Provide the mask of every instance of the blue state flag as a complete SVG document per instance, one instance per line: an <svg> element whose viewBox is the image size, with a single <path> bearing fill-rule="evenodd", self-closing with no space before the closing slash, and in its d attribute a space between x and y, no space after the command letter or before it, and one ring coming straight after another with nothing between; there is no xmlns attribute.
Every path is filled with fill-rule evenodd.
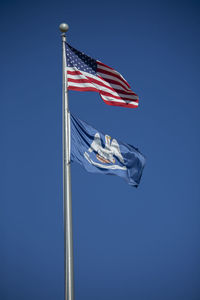
<svg viewBox="0 0 200 300"><path fill-rule="evenodd" d="M140 181L143 170L145 163L145 159L143 155L139 151L139 150L132 146L119 141L106 134L100 132L86 123L71 114L70 118L71 142L71 161L77 162L83 166L87 171L95 173L99 173L109 175L115 175L119 176L123 178L131 185L137 187Z"/></svg>

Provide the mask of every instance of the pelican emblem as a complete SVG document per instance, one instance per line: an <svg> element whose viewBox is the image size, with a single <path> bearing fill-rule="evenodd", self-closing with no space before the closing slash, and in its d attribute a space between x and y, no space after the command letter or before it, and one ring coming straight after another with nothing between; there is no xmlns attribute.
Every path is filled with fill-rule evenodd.
<svg viewBox="0 0 200 300"><path fill-rule="evenodd" d="M117 169L126 170L126 166L122 166L115 164L116 160L115 160L114 156L118 158L121 163L124 164L124 160L121 154L119 145L116 139L112 139L112 141L111 142L111 137L109 135L105 135L105 147L103 147L101 141L100 134L97 132L94 137L94 139L88 150L88 152L90 153L85 152L84 154L85 158L92 164L99 167L103 168L112 169ZM89 155L92 151L96 152L96 156L97 160L101 162L101 164L92 160Z"/></svg>

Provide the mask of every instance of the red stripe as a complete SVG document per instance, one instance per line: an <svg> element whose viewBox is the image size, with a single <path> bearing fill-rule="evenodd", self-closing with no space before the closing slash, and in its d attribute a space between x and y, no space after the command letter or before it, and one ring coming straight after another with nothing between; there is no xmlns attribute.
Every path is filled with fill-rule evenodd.
<svg viewBox="0 0 200 300"><path fill-rule="evenodd" d="M101 97L104 102L108 105L115 106L125 107L130 108L136 108L139 106L137 105L136 105L133 103L134 104L130 103L132 104L128 103L122 103L111 101L109 101L105 100Z"/></svg>
<svg viewBox="0 0 200 300"><path fill-rule="evenodd" d="M96 88L90 87L84 87L72 86L68 85L68 89L70 90L79 91L90 91L99 92Z"/></svg>
<svg viewBox="0 0 200 300"><path fill-rule="evenodd" d="M98 64L108 68L114 71L116 71L114 69L110 67L99 61L97 61Z"/></svg>
<svg viewBox="0 0 200 300"><path fill-rule="evenodd" d="M85 76L79 71L74 71L76 70L72 71L67 70L67 74L74 75L82 75Z"/></svg>
<svg viewBox="0 0 200 300"><path fill-rule="evenodd" d="M92 82L88 79L76 79L68 78L68 82L82 83L90 83Z"/></svg>
<svg viewBox="0 0 200 300"><path fill-rule="evenodd" d="M102 91L99 91L100 94L110 97L114 99L124 100L125 102L125 100L130 101L136 102L139 100L137 99L133 99L125 97L117 96L114 95L107 92L100 90Z"/></svg>

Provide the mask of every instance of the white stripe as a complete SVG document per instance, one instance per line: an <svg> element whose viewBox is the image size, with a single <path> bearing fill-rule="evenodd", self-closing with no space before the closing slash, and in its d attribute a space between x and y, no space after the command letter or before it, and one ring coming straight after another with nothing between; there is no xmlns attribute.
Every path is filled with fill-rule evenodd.
<svg viewBox="0 0 200 300"><path fill-rule="evenodd" d="M83 87L91 87L96 88L96 86L95 86L91 83L83 83L69 82L68 80L68 86Z"/></svg>
<svg viewBox="0 0 200 300"><path fill-rule="evenodd" d="M105 96L101 94L101 97L105 100L111 102L123 103L124 104L126 103L131 104L135 106L138 106L138 102L126 100L121 99L123 100L113 98L106 96Z"/></svg>

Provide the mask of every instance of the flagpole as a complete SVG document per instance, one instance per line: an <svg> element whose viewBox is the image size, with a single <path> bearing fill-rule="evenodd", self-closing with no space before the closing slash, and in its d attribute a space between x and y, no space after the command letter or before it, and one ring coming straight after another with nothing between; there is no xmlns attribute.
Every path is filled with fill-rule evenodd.
<svg viewBox="0 0 200 300"><path fill-rule="evenodd" d="M74 300L74 286L73 263L73 246L72 223L72 208L71 185L70 157L70 121L68 99L67 81L66 66L66 53L65 49L66 37L65 33L68 31L69 27L67 24L63 23L59 26L61 33L62 40L63 60L63 81L62 85L63 93L63 108L62 106L63 113L62 117L63 145L63 199L64 221L64 260L65 294L65 300Z"/></svg>

